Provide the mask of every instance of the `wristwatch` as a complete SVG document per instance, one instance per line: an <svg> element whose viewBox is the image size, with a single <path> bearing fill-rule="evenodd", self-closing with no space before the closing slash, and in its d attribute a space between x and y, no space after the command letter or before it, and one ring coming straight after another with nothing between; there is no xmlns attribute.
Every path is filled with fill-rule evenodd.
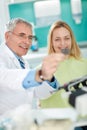
<svg viewBox="0 0 87 130"><path fill-rule="evenodd" d="M39 77L43 82L45 80L42 74L42 70L41 69L38 71Z"/></svg>
<svg viewBox="0 0 87 130"><path fill-rule="evenodd" d="M42 70L41 69L37 72L39 73L39 77L41 80L42 81L46 81L43 76L42 74ZM51 80L48 82L53 82L55 80L54 75Z"/></svg>

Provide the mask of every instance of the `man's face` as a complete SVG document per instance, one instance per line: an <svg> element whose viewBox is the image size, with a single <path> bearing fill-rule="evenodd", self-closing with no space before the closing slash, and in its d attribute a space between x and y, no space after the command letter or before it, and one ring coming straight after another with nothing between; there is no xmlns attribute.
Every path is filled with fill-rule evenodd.
<svg viewBox="0 0 87 130"><path fill-rule="evenodd" d="M9 48L15 53L19 56L21 56L26 55L26 54L28 51L32 43L32 28L23 23L18 23L20 24L17 24L13 31L6 32L5 35L6 43Z"/></svg>

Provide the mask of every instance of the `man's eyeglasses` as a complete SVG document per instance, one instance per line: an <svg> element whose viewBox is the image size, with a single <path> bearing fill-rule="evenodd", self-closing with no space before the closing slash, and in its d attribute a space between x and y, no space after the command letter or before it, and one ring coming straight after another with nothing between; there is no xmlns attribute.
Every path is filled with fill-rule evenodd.
<svg viewBox="0 0 87 130"><path fill-rule="evenodd" d="M28 36L27 37L25 33L21 33L17 34L13 32L11 32L12 34L22 39L24 39L28 38L29 41L31 41L35 40L35 36L30 35Z"/></svg>

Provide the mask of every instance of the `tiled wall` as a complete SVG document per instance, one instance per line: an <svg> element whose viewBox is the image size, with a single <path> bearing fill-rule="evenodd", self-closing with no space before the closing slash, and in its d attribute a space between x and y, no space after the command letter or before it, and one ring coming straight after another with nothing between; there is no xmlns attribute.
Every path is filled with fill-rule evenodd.
<svg viewBox="0 0 87 130"><path fill-rule="evenodd" d="M75 35L76 39L79 45L79 42L87 41L87 28L86 30L87 26L87 0L82 0L82 20L81 24L76 24L72 17L71 9L70 4L70 0L60 0L61 4L61 19L68 23L71 27ZM33 5L34 1L30 2L27 2L14 4L10 4L9 7L10 18L18 17L22 17L22 18L26 19L26 20L31 22L34 23L35 26L36 23L34 11L34 9ZM50 26L46 26L44 27L35 27L35 33L38 39L39 47L45 47L47 44L47 36Z"/></svg>

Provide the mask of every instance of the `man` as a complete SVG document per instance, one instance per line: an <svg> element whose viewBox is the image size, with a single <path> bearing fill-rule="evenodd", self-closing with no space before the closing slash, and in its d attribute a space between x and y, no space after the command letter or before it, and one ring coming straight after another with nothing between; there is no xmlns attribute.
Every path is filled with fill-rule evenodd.
<svg viewBox="0 0 87 130"><path fill-rule="evenodd" d="M32 28L31 24L22 19L18 18L14 19L12 19L7 25L7 30L5 34L5 43L1 44L0 49L0 78L0 88L2 91L3 94L4 90L9 94L9 93L10 92L5 90L8 89L10 90L12 95L18 90L20 90L19 92L21 93L22 91L22 94L20 97L24 97L24 100L20 102L21 98L20 99L18 95L16 95L16 98L18 103L17 105L21 103L25 103L29 102L29 98L30 98L32 99L30 100L31 102L33 97L40 98L46 98L52 94L52 90L53 92L56 88L57 90L58 84L54 76L53 75L59 63L64 60L65 56L62 54L53 54L46 57L44 59L41 67L40 70L30 70L29 65L22 57L22 56L26 55L29 49L32 44L32 41L34 37L32 34ZM24 88L29 89L27 88L32 88L32 97L26 97L27 93ZM2 94L1 100L4 98ZM29 93L27 94L29 94L28 96L31 94ZM30 92L31 92L31 91L27 91ZM16 101L15 98L14 100ZM13 90L13 94L12 92ZM25 99L27 98L27 100Z"/></svg>

